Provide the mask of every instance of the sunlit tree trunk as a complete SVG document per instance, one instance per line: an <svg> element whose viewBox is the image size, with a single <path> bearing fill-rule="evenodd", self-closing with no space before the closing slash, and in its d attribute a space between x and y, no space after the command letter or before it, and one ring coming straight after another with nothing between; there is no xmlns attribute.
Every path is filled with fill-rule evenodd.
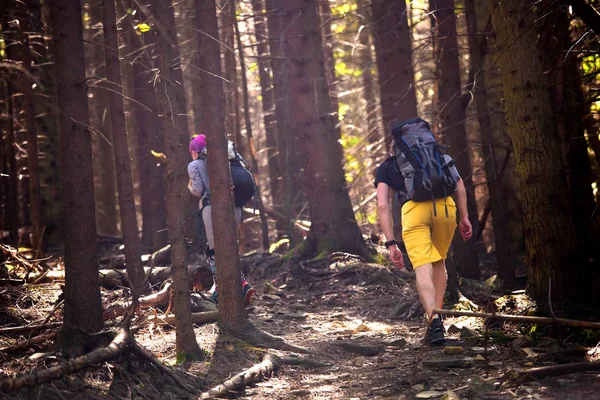
<svg viewBox="0 0 600 400"><path fill-rule="evenodd" d="M227 159L227 148L224 111L225 103L221 73L221 62L218 40L219 36L215 0L196 0L196 24L212 39L204 41L199 67L206 72L201 82L204 95L202 99L204 118L207 130L207 145L211 150L211 161L208 165L209 178L211 182L211 209L215 241L215 251L218 268L219 304L219 323L222 328L236 335L243 335L246 324L240 286L241 267L240 268L233 208L233 185Z"/></svg>
<svg viewBox="0 0 600 400"><path fill-rule="evenodd" d="M492 21L497 37L500 53L499 65L501 69L505 96L507 116L515 151L524 216L528 277L527 292L537 300L547 301L550 282L552 298L564 300L577 296L576 261L576 233L569 207L566 178L559 137L554 123L550 98L543 73L544 65L535 30L533 29L535 14L531 9L531 4L524 0L510 1L494 1L492 11Z"/></svg>
<svg viewBox="0 0 600 400"><path fill-rule="evenodd" d="M372 22L378 74L383 122L386 130L386 149L391 146L391 135L389 135L390 124L395 121L401 121L416 117L418 113L412 63L412 57L411 38L408 23L406 1L390 0L371 0Z"/></svg>
<svg viewBox="0 0 600 400"><path fill-rule="evenodd" d="M264 209L261 184L258 180L259 165L258 164L256 149L254 143L253 133L250 115L251 112L249 103L248 84L246 74L246 68L244 50L242 44L238 23L236 20L234 25L235 29L236 42L238 47L241 69L242 87L245 124L248 143L248 152L250 156L252 171L256 184L254 196L257 201L257 207L260 215L262 238L262 246L265 250L269 249L269 233L266 214Z"/></svg>
<svg viewBox="0 0 600 400"><path fill-rule="evenodd" d="M478 216L471 177L472 171L470 155L465 126L465 106L462 102L456 24L456 19L453 0L430 0L431 12L436 20L435 33L435 44L439 58L438 65L438 80L439 124L438 137L446 144L450 146L450 153L456 161L457 167L467 190L467 203L470 221L473 227L478 227ZM479 279L481 275L476 249L474 241L463 242L458 229L453 242L454 252L457 259L459 273L464 277L474 279Z"/></svg>
<svg viewBox="0 0 600 400"><path fill-rule="evenodd" d="M139 233L137 223L130 157L126 126L124 103L122 95L122 84L117 37L116 9L115 0L102 0L104 43L104 49L106 62L107 80L117 88L109 93L110 117L113 134L113 148L116 167L119 202L126 262L127 274L134 296L139 296L142 290L142 285L144 278L144 273L141 263L141 253Z"/></svg>
<svg viewBox="0 0 600 400"><path fill-rule="evenodd" d="M175 68L173 64L179 55L173 12L170 1L155 0L155 17L157 21L155 29L159 29L157 40L157 50L159 58L160 79L156 86L161 110L165 153L167 160L167 184L166 197L168 234L170 244L174 299L173 304L176 317L176 349L178 362L202 357L203 353L197 342L191 321L190 288L190 280L187 268L187 258L185 236L184 200L187 189L187 162L190 158L188 153L189 135L185 113L185 102L183 91L180 86L182 79L180 70Z"/></svg>
<svg viewBox="0 0 600 400"><path fill-rule="evenodd" d="M65 289L64 322L59 339L65 348L77 347L76 337L99 331L103 328L103 323L96 252L96 232L91 145L87 104L87 89L83 48L81 5L79 1L65 0L53 0L50 7L54 41L58 105L60 112L59 120L61 133L62 192L64 197L65 257Z"/></svg>
<svg viewBox="0 0 600 400"><path fill-rule="evenodd" d="M303 157L304 185L308 197L311 220L310 233L301 249L301 256L324 256L333 251L344 251L367 256L365 244L355 219L347 189L342 164L342 151L335 128L335 122L331 116L331 108L324 64L321 37L319 33L319 23L318 6L315 0L279 0L272 3L284 19L287 29L282 39L286 41L285 54L287 60L292 66L290 77L290 88L292 107L294 111L294 124L291 131L295 138L295 144L301 151Z"/></svg>

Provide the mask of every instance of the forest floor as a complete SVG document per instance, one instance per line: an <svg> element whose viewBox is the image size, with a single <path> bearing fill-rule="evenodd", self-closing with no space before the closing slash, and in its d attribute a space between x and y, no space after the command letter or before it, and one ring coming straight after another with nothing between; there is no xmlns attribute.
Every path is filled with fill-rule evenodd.
<svg viewBox="0 0 600 400"><path fill-rule="evenodd" d="M528 368L600 359L600 350L591 340L598 332L550 328L499 321L485 325L480 318L465 317L447 318L444 322L449 340L445 346L433 347L424 342L426 323L418 306L413 274L406 275L379 265L348 259L337 262L306 266L288 265L278 269L251 268L247 276L257 290L255 301L249 312L249 320L264 331L283 337L288 343L309 349L308 355L257 348L220 333L216 323L197 326L195 330L200 346L209 353L208 360L175 365L175 333L172 327L149 325L135 332L135 339L173 369L180 378L197 390L195 395L187 393L149 364L133 355L128 354L39 386L10 393L0 398L35 399L190 399L260 362L266 353L287 357L308 358L326 364L317 368L283 365L270 377L231 396L243 399L487 399L600 399L600 372L584 372L543 379L525 380L520 372ZM5 327L39 323L47 317L61 292L59 282L19 286L0 286L0 326ZM51 347L51 340L14 352L0 349L0 378L36 372L64 361ZM485 297L499 313L529 315L536 308L520 290L511 294L498 294L483 284L464 281L464 287L472 286L470 293L481 301ZM104 307L123 302L126 295L122 289L108 290L102 289ZM458 304L446 307L465 310L485 310L486 306L462 297ZM0 335L0 346L6 346L28 336ZM435 368L445 360L459 360L460 368Z"/></svg>

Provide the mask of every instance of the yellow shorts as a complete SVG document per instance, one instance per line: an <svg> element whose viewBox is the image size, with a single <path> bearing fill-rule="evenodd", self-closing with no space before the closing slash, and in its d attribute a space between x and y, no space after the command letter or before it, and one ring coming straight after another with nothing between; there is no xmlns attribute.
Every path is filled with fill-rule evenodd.
<svg viewBox="0 0 600 400"><path fill-rule="evenodd" d="M417 202L409 201L402 206L402 237L411 262L414 268L445 259L457 226L456 217L456 206L451 196L444 199L437 199L435 203L436 213L434 217L434 201ZM445 215L447 206L448 216Z"/></svg>

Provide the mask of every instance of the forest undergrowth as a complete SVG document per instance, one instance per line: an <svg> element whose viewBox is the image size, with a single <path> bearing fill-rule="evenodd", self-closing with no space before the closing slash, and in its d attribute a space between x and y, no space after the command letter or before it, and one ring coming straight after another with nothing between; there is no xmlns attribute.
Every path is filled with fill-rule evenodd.
<svg viewBox="0 0 600 400"><path fill-rule="evenodd" d="M405 274L383 265L366 263L354 256L341 254L316 262L276 264L273 255L254 254L243 259L247 276L257 290L256 301L247 310L249 320L265 331L283 338L290 344L308 349L308 355L255 347L220 332L216 322L194 325L198 343L208 354L205 360L176 365L175 329L160 322L160 316L170 307L168 299L139 313L132 330L135 340L171 369L188 390L165 375L146 359L130 352L46 383L7 393L2 398L27 399L192 399L260 363L270 354L283 361L255 383L229 393L229 397L248 399L435 399L592 399L600 397L599 370L539 378L527 374L537 368L570 365L580 362L600 362L600 351L598 330L527 324L462 316L445 318L448 342L443 347L430 347L424 340L426 324L416 293L413 273ZM61 320L61 281L21 284L7 279L0 289L0 324L3 328L57 322L48 329L0 334L0 376L4 379L24 374L33 374L66 361L53 348L53 335ZM489 279L481 282L461 280L461 296L457 304L445 304L444 308L465 311L494 312L513 315L537 315L537 306L521 290L505 293L494 287L494 275L488 270ZM108 330L114 330L121 318L109 319L128 305L129 288L118 287L101 289ZM195 294L195 311L211 311L202 294ZM37 343L18 344L33 337L40 338Z"/></svg>

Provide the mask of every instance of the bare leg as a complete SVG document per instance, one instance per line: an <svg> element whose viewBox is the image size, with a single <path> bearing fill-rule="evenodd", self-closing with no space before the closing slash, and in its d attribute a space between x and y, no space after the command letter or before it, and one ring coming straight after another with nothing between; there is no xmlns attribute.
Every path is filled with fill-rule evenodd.
<svg viewBox="0 0 600 400"><path fill-rule="evenodd" d="M433 263L433 283L435 287L435 300L436 308L442 309L443 304L444 296L446 288L447 276L444 259Z"/></svg>
<svg viewBox="0 0 600 400"><path fill-rule="evenodd" d="M415 268L416 278L416 287L422 304L427 314L429 319L431 319L433 310L437 307L436 296L436 287L433 280L434 274L432 263L428 263Z"/></svg>

